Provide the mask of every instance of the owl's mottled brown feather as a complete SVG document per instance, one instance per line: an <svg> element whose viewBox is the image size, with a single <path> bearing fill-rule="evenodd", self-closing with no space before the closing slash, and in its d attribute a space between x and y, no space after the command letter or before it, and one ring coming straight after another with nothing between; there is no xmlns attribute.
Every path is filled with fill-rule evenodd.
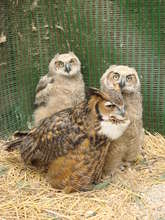
<svg viewBox="0 0 165 220"><path fill-rule="evenodd" d="M100 182L100 181L102 174L102 170L107 152L108 151L109 143L107 144L105 140L102 144L105 144L105 146L97 149L98 148L91 148L89 138L87 138L82 142L81 146L73 151L69 151L69 153L64 157L60 157L52 162L49 167L48 176L52 185L56 188L60 188L65 190L67 193L75 191L85 191L91 189L91 184Z"/></svg>
<svg viewBox="0 0 165 220"><path fill-rule="evenodd" d="M56 188L63 189L68 193L73 191L86 190L91 188L92 183L99 182L102 175L102 171L107 153L111 140L111 132L113 133L111 127L114 122L111 118L111 114L118 119L119 116L119 124L114 126L118 128L121 134L127 128L128 124L127 120L121 115L121 110L123 107L123 101L116 97L116 91L112 92L110 96L108 96L96 89L91 89L90 96L84 101L74 107L63 110L42 121L40 125L34 128L24 137L8 143L7 150L12 150L17 144L24 162L28 164L43 166L48 169L48 178L50 183ZM123 126L121 132L120 129L121 125ZM103 122L108 123L104 126Z"/></svg>
<svg viewBox="0 0 165 220"><path fill-rule="evenodd" d="M22 157L26 162L35 160L38 158L43 164L47 164L52 160L60 156L67 154L69 150L75 149L75 146L78 147L78 142L80 145L83 138L84 140L85 134L84 130L86 129L83 123L82 127L74 121L79 119L77 118L81 117L85 120L86 115L82 115L80 116L78 111L76 112L69 108L59 112L43 121L38 127L33 129L28 135L25 139L24 145L21 149L21 153ZM29 140L33 142L33 147L29 144ZM75 118L73 119L75 112L77 113ZM85 106L83 102L82 107Z"/></svg>

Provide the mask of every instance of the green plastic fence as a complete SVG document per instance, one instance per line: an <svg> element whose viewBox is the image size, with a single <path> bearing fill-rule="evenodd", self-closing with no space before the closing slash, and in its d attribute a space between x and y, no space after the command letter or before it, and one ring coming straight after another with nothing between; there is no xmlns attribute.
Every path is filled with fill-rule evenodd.
<svg viewBox="0 0 165 220"><path fill-rule="evenodd" d="M165 133L165 27L165 0L58 0L1 0L0 3L0 136L4 138L17 129L24 129L28 127L34 109L33 105L36 85L41 75L47 74L48 64L51 59L57 52L61 53L71 50L75 52L82 62L82 70L86 84L94 86L99 86L99 79L102 74L110 64L121 64L134 66L137 70L141 79L142 86L144 113L144 125L147 130Z"/></svg>

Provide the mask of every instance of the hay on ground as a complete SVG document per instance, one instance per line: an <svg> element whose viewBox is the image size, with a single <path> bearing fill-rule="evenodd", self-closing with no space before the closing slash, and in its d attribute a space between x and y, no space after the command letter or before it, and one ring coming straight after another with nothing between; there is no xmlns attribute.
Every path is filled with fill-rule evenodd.
<svg viewBox="0 0 165 220"><path fill-rule="evenodd" d="M2 149L0 151L0 220L25 220L47 220L51 219L74 220L85 219L96 220L123 219L127 220L132 219L151 219L161 219L165 218L165 210L164 206L165 202L165 139L159 134L152 135L148 132L145 136L145 142L143 152L134 165L124 171L119 170L113 178L106 179L103 183L98 185L95 190L89 192L85 192L69 194L65 194L54 189L49 185L43 173L40 173L35 170L25 166L22 162L18 153L14 152L10 153L6 152Z"/></svg>

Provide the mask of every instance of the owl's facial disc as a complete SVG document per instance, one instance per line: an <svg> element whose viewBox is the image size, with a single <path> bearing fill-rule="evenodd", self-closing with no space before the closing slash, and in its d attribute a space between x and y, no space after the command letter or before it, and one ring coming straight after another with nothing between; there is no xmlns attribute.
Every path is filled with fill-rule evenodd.
<svg viewBox="0 0 165 220"><path fill-rule="evenodd" d="M111 102L107 101L109 102L105 102L104 107L105 105L105 110L102 114L100 118L101 120L101 127L99 133L102 134L103 134L112 140L114 140L120 137L124 132L127 128L130 122L130 121L125 118L125 112L124 105L120 106L116 105Z"/></svg>
<svg viewBox="0 0 165 220"><path fill-rule="evenodd" d="M110 114L109 115L109 120L113 123L120 123L126 119L125 116L125 109L124 105L120 106L114 105L112 105Z"/></svg>
<svg viewBox="0 0 165 220"><path fill-rule="evenodd" d="M121 93L131 93L135 91L136 91L137 84L138 84L136 76L133 74L120 74L117 72L112 72L114 71L110 72L109 77L109 82L108 82L111 87L115 88L115 90L119 90L120 88Z"/></svg>
<svg viewBox="0 0 165 220"><path fill-rule="evenodd" d="M112 102L108 101L102 101L104 102L100 102L96 103L95 109L96 111L97 116L100 121L108 121L112 123L119 123L123 122L126 118L125 117L125 111L124 104L118 105Z"/></svg>
<svg viewBox="0 0 165 220"><path fill-rule="evenodd" d="M61 54L56 54L54 58L53 58L49 64L49 76L63 76L67 78L73 77L77 75L77 74L81 74L81 64L78 58L74 53L70 52L69 53Z"/></svg>
<svg viewBox="0 0 165 220"><path fill-rule="evenodd" d="M108 96L106 93L102 92L97 89L90 89L90 95L88 98L88 106L90 110L91 108L91 114L95 117L96 117L100 124L100 127L99 134L104 135L111 139L112 140L119 138L127 128L130 122L125 116L124 103L123 99L120 96L117 91L113 90Z"/></svg>
<svg viewBox="0 0 165 220"><path fill-rule="evenodd" d="M138 89L139 84L137 80L137 77L133 74L126 74L125 76L121 77L121 79L119 83L120 89L121 87L121 92L124 93L133 93L137 91Z"/></svg>
<svg viewBox="0 0 165 220"><path fill-rule="evenodd" d="M101 81L101 88L106 92L111 89L115 89L117 91L122 93L123 94L132 94L137 92L140 91L140 81L137 73L135 69L127 66L119 65L111 65L106 71L101 78L100 83Z"/></svg>
<svg viewBox="0 0 165 220"><path fill-rule="evenodd" d="M80 64L76 58L73 58L66 60L64 64L64 66L60 71L59 69L59 73L61 70L61 74L66 76L68 77L72 77L79 73L80 73Z"/></svg>

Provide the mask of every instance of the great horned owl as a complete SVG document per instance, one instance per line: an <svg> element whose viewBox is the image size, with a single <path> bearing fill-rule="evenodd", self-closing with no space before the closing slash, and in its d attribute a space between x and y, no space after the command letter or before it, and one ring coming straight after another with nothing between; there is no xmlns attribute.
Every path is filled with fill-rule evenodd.
<svg viewBox="0 0 165 220"><path fill-rule="evenodd" d="M83 77L81 73L81 64L77 56L72 52L64 54L57 54L51 61L49 65L49 70L48 74L42 77L39 82L36 88L36 92L35 103L36 109L34 112L34 124L36 125L43 119L50 116L54 113L66 108L74 106L84 100L85 96L85 91Z"/></svg>
<svg viewBox="0 0 165 220"><path fill-rule="evenodd" d="M112 89L118 90L117 91L122 93L127 116L130 121L130 125L124 133L120 138L112 142L107 155L106 162L104 167L104 171L105 175L113 174L116 168L123 165L123 162L127 163L131 162L135 160L143 143L144 133L143 134L142 111L142 98L140 90L140 82L137 73L135 69L127 66L119 65L111 65L106 71L103 75L100 80L101 90L108 94Z"/></svg>
<svg viewBox="0 0 165 220"><path fill-rule="evenodd" d="M32 129L25 137L17 139L8 143L7 146L7 150L10 151L18 148L25 163L35 165L46 166L48 170L48 178L53 187L61 189L68 193L70 192L90 189L93 183L99 182L102 175L102 170L107 152L111 141L121 136L129 124L129 120L126 119L124 115L124 110L123 99L114 91L110 91L109 96L92 87L89 91L88 98L73 108L69 108L56 113L53 115L43 120L40 125Z"/></svg>

